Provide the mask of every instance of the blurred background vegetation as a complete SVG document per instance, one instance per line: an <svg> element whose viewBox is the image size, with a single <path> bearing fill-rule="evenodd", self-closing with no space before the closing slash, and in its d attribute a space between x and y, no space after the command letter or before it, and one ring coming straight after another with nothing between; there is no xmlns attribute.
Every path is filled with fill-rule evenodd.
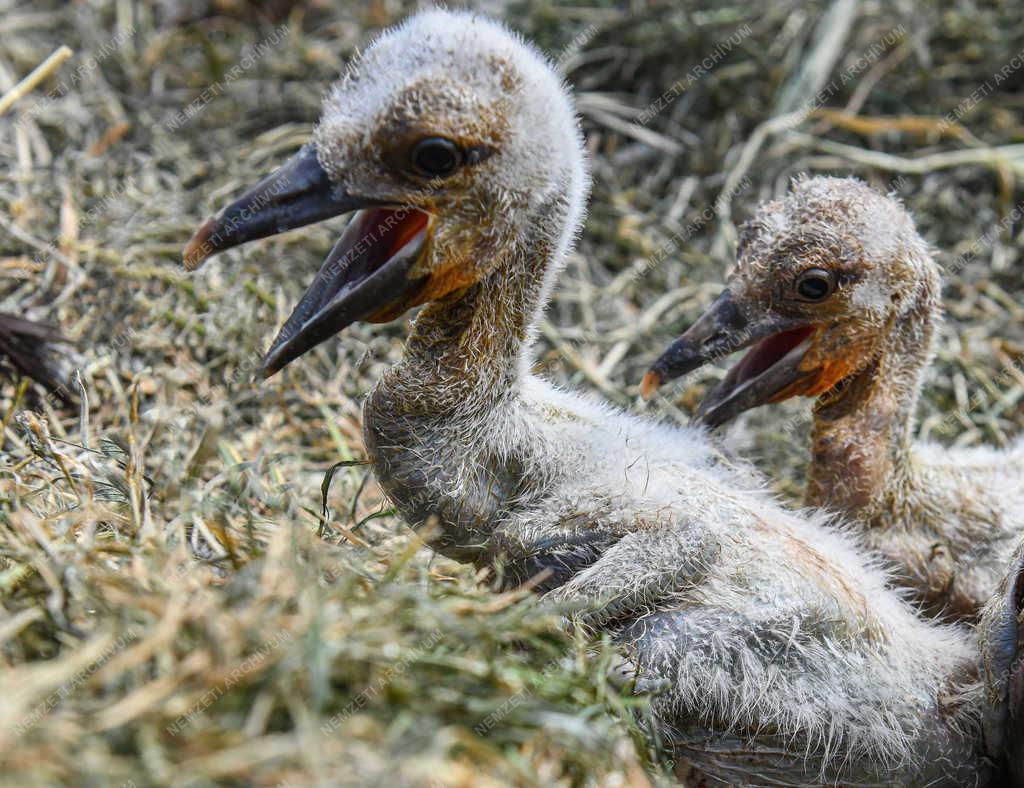
<svg viewBox="0 0 1024 788"><path fill-rule="evenodd" d="M636 733L644 703L619 695L604 678L614 657L607 644L569 640L526 592L492 595L483 576L429 554L387 509L361 461L360 401L372 381L400 352L406 324L353 327L264 385L250 380L264 348L312 277L344 222L337 220L237 249L190 277L180 267L179 251L204 215L278 164L307 138L326 90L353 51L417 7L403 2L188 0L0 1L0 95L63 45L74 54L0 114L0 309L58 326L71 341L63 364L73 402L63 402L10 374L0 389L3 441L0 471L0 782L22 785L647 785L665 780L657 747ZM948 316L922 408L919 434L947 444L1004 443L1018 434L1024 418L1024 267L1020 253L1024 165L1024 28L1015 2L694 2L568 3L491 1L476 7L506 21L550 54L576 89L595 173L588 224L542 325L536 367L554 380L670 422L685 422L720 369L703 370L648 407L637 402L637 385L650 360L715 297L729 265L737 225L799 172L853 174L903 197L944 268ZM725 439L761 464L783 496L796 499L805 461L808 403L795 402L742 418ZM325 473L340 461L325 502L320 504Z"/></svg>

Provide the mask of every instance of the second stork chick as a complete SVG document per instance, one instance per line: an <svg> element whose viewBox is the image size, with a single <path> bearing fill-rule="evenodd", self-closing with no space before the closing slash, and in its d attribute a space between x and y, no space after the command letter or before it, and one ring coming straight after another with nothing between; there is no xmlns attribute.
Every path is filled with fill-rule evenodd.
<svg viewBox="0 0 1024 788"><path fill-rule="evenodd" d="M971 621L994 590L1024 529L1024 444L1004 451L988 448L952 449L911 440L924 374L933 354L933 339L941 320L940 271L908 212L895 200L854 179L817 177L798 179L784 199L763 204L741 233L736 266L718 300L656 362L644 380L647 394L661 383L742 348L751 348L702 403L697 417L708 426L719 426L750 408L799 396L815 397L812 456L804 502L838 511L860 524L866 543L894 563L898 581L907 586L928 612Z"/></svg>

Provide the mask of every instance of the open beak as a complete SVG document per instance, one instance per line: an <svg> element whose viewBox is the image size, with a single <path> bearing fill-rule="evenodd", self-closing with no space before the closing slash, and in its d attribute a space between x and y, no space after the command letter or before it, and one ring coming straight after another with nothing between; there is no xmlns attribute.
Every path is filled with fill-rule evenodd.
<svg viewBox="0 0 1024 788"><path fill-rule="evenodd" d="M714 429L747 410L766 403L779 401L802 394L814 394L823 375L820 368L805 369L805 360L817 334L817 327L804 321L769 315L757 320L747 320L730 290L726 289L694 324L662 354L646 374L641 385L642 396L649 398L661 384L742 349L751 348L707 396L698 410L697 420Z"/></svg>
<svg viewBox="0 0 1024 788"><path fill-rule="evenodd" d="M391 205L345 193L332 183L319 162L314 148L308 144L277 170L208 221L199 230L182 252L185 267L191 271L212 255L241 244L354 211L358 211L322 265L320 271L277 336L262 363L260 373L267 378L320 343L359 319L380 322L391 320L416 303L428 280L410 275L426 244L431 222L431 215L410 206Z"/></svg>

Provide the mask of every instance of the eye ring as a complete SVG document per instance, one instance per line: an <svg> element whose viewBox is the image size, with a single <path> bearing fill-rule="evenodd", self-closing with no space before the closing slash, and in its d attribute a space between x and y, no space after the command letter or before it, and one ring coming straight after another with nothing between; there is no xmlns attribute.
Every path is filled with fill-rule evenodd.
<svg viewBox="0 0 1024 788"><path fill-rule="evenodd" d="M441 178L450 176L462 165L465 159L464 153L458 145L447 138L437 136L420 139L413 147L410 153L410 163L412 171L418 175L430 178Z"/></svg>
<svg viewBox="0 0 1024 788"><path fill-rule="evenodd" d="M795 291L800 299L811 303L820 302L829 297L835 291L837 283L835 275L830 271L820 268L810 268L800 273L795 283Z"/></svg>

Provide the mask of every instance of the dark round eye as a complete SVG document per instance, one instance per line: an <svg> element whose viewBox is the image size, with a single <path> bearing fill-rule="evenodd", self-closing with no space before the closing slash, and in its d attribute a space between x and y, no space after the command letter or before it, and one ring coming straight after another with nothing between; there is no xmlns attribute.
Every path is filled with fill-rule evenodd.
<svg viewBox="0 0 1024 788"><path fill-rule="evenodd" d="M835 276L828 270L817 268L812 268L802 272L797 279L795 287L797 293L801 299L811 302L818 302L832 294L836 286Z"/></svg>
<svg viewBox="0 0 1024 788"><path fill-rule="evenodd" d="M444 177L452 174L463 162L463 152L454 142L442 137L431 137L420 140L413 148L411 155L412 168L417 174L429 177Z"/></svg>

